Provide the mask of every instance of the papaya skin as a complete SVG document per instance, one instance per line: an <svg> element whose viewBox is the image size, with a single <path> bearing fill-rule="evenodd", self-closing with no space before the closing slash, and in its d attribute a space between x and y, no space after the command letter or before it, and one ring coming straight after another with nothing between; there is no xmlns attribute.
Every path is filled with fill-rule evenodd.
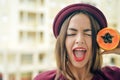
<svg viewBox="0 0 120 80"><path fill-rule="evenodd" d="M118 32L119 31L114 30L116 29L108 28L104 28L98 32L97 37L97 42L101 49L102 48L104 50L111 50L115 49L118 45L120 41L120 36Z"/></svg>

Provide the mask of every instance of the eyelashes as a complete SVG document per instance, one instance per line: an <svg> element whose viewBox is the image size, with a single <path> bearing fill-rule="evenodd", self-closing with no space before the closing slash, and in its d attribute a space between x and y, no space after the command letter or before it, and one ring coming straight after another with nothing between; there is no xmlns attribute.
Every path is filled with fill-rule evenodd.
<svg viewBox="0 0 120 80"><path fill-rule="evenodd" d="M78 34L78 30L74 28L69 28L67 32L67 36L74 36ZM85 29L81 32L80 33L84 35L82 36L92 36L92 30L90 29Z"/></svg>
<svg viewBox="0 0 120 80"><path fill-rule="evenodd" d="M75 34L67 34L67 36L73 36L77 34Z"/></svg>
<svg viewBox="0 0 120 80"><path fill-rule="evenodd" d="M84 33L85 36L92 36L92 34ZM74 36L78 34L76 34L67 34L67 36Z"/></svg>
<svg viewBox="0 0 120 80"><path fill-rule="evenodd" d="M86 34L85 32L85 35L90 36L92 36L92 34Z"/></svg>

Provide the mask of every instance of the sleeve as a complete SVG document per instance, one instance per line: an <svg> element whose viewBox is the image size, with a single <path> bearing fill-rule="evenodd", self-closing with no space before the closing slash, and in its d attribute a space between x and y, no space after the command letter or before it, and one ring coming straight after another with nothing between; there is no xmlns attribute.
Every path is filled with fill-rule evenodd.
<svg viewBox="0 0 120 80"><path fill-rule="evenodd" d="M108 77L109 80L120 80L120 68L115 66L106 66L108 67L104 67L102 70L102 71L106 77Z"/></svg>
<svg viewBox="0 0 120 80"><path fill-rule="evenodd" d="M56 70L51 70L53 71L49 71L43 72L37 75L34 79L35 80L54 80L54 79L56 75Z"/></svg>

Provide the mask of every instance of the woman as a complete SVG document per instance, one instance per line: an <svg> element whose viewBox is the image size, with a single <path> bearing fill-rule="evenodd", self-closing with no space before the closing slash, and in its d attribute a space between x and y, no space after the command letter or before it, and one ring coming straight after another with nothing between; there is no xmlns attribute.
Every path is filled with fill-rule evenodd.
<svg viewBox="0 0 120 80"><path fill-rule="evenodd" d="M116 67L109 67L111 66L103 67L102 69L102 54L109 53L115 53L120 54L120 46L113 50L101 52L99 47L96 41L96 36L98 32L99 31L104 28L107 27L107 22L105 17L101 11L95 7L91 5L87 4L77 3L79 4L73 4L66 7L59 12L54 21L53 26L53 30L54 34L57 39L55 51L57 63L57 70L54 70L41 73L37 76L36 77L34 80L119 80L120 73L120 69Z"/></svg>

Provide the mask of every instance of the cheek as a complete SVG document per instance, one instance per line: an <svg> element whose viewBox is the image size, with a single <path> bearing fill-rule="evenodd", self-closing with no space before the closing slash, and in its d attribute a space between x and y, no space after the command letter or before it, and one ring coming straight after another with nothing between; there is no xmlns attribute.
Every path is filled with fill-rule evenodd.
<svg viewBox="0 0 120 80"><path fill-rule="evenodd" d="M72 49L72 40L66 38L65 45L68 53L70 53L70 52Z"/></svg>
<svg viewBox="0 0 120 80"><path fill-rule="evenodd" d="M87 47L90 48L92 47L92 38L90 37L86 37L85 39Z"/></svg>
<svg viewBox="0 0 120 80"><path fill-rule="evenodd" d="M88 47L91 52L92 49L92 39L91 38L87 38L86 41Z"/></svg>

